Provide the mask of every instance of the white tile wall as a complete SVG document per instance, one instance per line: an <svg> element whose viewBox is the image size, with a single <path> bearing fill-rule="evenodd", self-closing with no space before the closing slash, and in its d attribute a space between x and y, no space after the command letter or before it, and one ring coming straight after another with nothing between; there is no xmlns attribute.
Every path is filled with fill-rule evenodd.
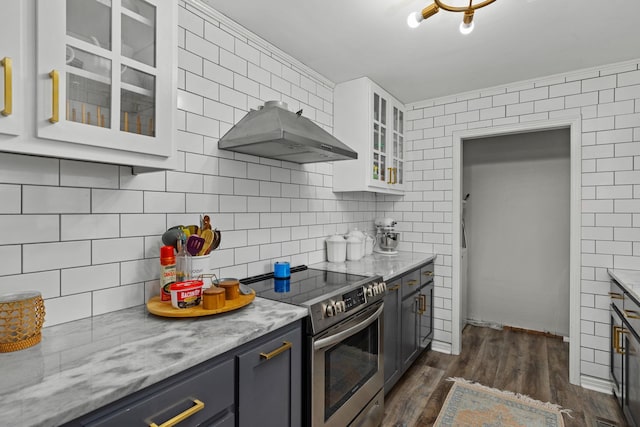
<svg viewBox="0 0 640 427"><path fill-rule="evenodd" d="M128 167L0 153L0 260L0 294L35 288L46 298L46 326L143 304L158 288L160 235L171 225L197 222L201 213L208 213L223 235L221 247L212 254L210 269L218 275L243 277L268 272L275 260L288 260L295 264L316 262L324 260L324 236L334 232L346 232L349 227L372 229L376 206L374 195L358 193L340 194L332 193L332 164L300 165L217 150L217 139L250 109L272 99L286 101L292 111L303 108L304 114L331 132L333 117L333 85L282 52L238 26L217 22L215 13L203 13L190 3L179 3L179 55L178 130L179 170L133 175Z"/></svg>
<svg viewBox="0 0 640 427"><path fill-rule="evenodd" d="M454 131L535 120L544 120L568 114L582 114L582 155L583 163L582 186L582 222L581 374L608 379L608 283L607 268L626 268L640 270L640 159L640 78L639 61L620 64L451 96L444 99L427 100L407 106L407 129L410 164L408 168L416 173L407 174L410 190L403 200L385 204L384 209L400 220L411 233L412 239L402 244L409 249L420 250L431 244L434 251L441 254L436 261L435 320L435 340L451 342L451 256L451 183L452 135ZM410 207L404 202L412 199Z"/></svg>

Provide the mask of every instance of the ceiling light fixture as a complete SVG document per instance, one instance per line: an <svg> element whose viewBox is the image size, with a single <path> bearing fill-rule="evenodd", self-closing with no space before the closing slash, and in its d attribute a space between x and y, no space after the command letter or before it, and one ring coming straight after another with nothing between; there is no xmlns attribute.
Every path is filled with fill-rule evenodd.
<svg viewBox="0 0 640 427"><path fill-rule="evenodd" d="M451 12L464 12L463 21L460 25L459 29L462 34L468 34L472 32L474 28L473 16L476 9L479 9L492 3L497 0L487 0L477 3L473 3L474 0L469 0L469 5L466 7L452 6L447 4L442 0L434 0L434 2L420 11L411 13L407 19L408 26L412 28L417 28L423 20L435 15L441 9Z"/></svg>

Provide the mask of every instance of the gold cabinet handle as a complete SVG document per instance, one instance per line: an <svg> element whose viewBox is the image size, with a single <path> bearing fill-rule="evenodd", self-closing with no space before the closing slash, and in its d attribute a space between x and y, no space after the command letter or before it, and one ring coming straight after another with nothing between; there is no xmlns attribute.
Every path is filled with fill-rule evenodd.
<svg viewBox="0 0 640 427"><path fill-rule="evenodd" d="M413 286L417 285L418 281L416 280L411 280L407 282L408 286Z"/></svg>
<svg viewBox="0 0 640 427"><path fill-rule="evenodd" d="M426 307L426 295L424 294L420 294L419 297L420 301L419 310L421 315L425 313L427 308Z"/></svg>
<svg viewBox="0 0 640 427"><path fill-rule="evenodd" d="M57 123L59 120L59 72L56 70L52 70L49 74L52 80L52 117L48 120L52 123Z"/></svg>
<svg viewBox="0 0 640 427"><path fill-rule="evenodd" d="M6 57L0 60L0 65L4 67L4 109L0 113L5 116L8 116L12 114L12 60L10 57Z"/></svg>
<svg viewBox="0 0 640 427"><path fill-rule="evenodd" d="M203 402L197 399L193 399L194 406L177 415L174 417L158 426L156 423L152 422L148 427L172 427L188 418L198 412L204 409L205 405Z"/></svg>
<svg viewBox="0 0 640 427"><path fill-rule="evenodd" d="M393 169L394 168L391 167L387 168L389 173L388 172L389 181L388 179L387 184L393 184Z"/></svg>
<svg viewBox="0 0 640 427"><path fill-rule="evenodd" d="M282 346L281 346L275 350L269 353L260 352L260 358L265 360L269 360L272 359L282 353L292 348L292 343L288 341L283 341L283 342Z"/></svg>
<svg viewBox="0 0 640 427"><path fill-rule="evenodd" d="M398 285L395 285L389 288L388 287L388 291L397 291L400 287L399 283Z"/></svg>
<svg viewBox="0 0 640 427"><path fill-rule="evenodd" d="M631 310L623 310L624 314L625 317L631 319L640 319L640 316L637 311Z"/></svg>
<svg viewBox="0 0 640 427"><path fill-rule="evenodd" d="M434 272L432 271L426 271L422 274L427 277L432 277L434 274Z"/></svg>
<svg viewBox="0 0 640 427"><path fill-rule="evenodd" d="M613 299L624 299L624 295L621 294L616 292L609 292L609 296Z"/></svg>

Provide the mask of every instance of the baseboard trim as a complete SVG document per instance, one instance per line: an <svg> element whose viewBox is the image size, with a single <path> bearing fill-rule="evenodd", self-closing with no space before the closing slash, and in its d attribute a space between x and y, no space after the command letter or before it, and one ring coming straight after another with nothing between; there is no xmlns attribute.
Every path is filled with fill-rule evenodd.
<svg viewBox="0 0 640 427"><path fill-rule="evenodd" d="M448 354L452 354L452 345L449 343L442 342L433 340L431 344L431 349L438 352Z"/></svg>
<svg viewBox="0 0 640 427"><path fill-rule="evenodd" d="M611 381L599 378L589 376L581 375L580 380L580 385L584 388L606 394L611 395L612 393L612 385Z"/></svg>

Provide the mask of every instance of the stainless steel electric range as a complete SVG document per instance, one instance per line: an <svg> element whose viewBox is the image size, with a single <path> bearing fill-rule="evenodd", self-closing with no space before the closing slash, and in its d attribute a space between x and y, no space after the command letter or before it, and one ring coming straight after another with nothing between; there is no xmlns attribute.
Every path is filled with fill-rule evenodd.
<svg viewBox="0 0 640 427"><path fill-rule="evenodd" d="M383 299L386 292L386 285L380 276L364 276L320 270L301 266L291 268L291 276L287 279L276 279L272 273L240 280L256 291L257 296L306 307L310 310L306 328L305 371L305 424L314 427L379 426L384 412L383 385L383 344L382 327Z"/></svg>

